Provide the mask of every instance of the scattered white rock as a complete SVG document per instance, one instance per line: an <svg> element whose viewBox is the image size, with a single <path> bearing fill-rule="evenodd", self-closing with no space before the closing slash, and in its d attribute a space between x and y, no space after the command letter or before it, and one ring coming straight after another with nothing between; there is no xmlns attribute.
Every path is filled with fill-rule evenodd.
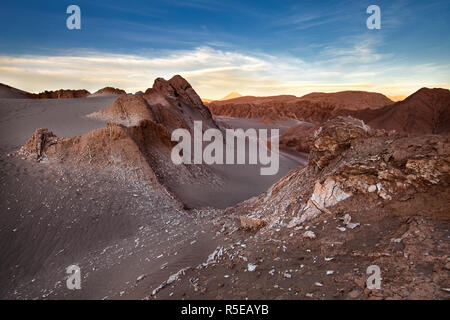
<svg viewBox="0 0 450 320"><path fill-rule="evenodd" d="M154 296L161 290L172 283L177 280L183 275L184 275L186 271L190 269L190 267L186 268L184 268L180 270L176 273L169 276L170 277L159 286L153 290L151 295Z"/></svg>
<svg viewBox="0 0 450 320"><path fill-rule="evenodd" d="M137 277L136 281L139 282L143 280L145 277L146 279L146 274L144 274L140 275L139 277Z"/></svg>
<svg viewBox="0 0 450 320"><path fill-rule="evenodd" d="M345 214L344 218L343 219L343 224L345 225L349 224L351 220L351 216L349 214Z"/></svg>
<svg viewBox="0 0 450 320"><path fill-rule="evenodd" d="M249 263L248 266L248 271L251 272L255 271L255 270L257 266L258 265L256 265Z"/></svg>
<svg viewBox="0 0 450 320"><path fill-rule="evenodd" d="M295 217L289 222L289 223L287 227L290 228L296 227L297 225L301 224L301 222L299 218Z"/></svg>
<svg viewBox="0 0 450 320"><path fill-rule="evenodd" d="M306 231L303 235L304 238L315 239L316 237L315 233L311 231Z"/></svg>
<svg viewBox="0 0 450 320"><path fill-rule="evenodd" d="M206 265L208 265L212 263L218 262L218 260L220 260L223 254L223 248L224 247L220 246L216 248L214 252L213 252L209 255L207 260Z"/></svg>
<svg viewBox="0 0 450 320"><path fill-rule="evenodd" d="M359 223L348 223L347 226L348 228L353 229L359 226L361 224Z"/></svg>

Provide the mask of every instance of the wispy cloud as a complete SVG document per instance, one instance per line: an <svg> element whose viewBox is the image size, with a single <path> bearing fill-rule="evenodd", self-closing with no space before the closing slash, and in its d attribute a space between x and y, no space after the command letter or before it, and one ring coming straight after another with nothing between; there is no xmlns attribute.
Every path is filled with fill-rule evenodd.
<svg viewBox="0 0 450 320"><path fill-rule="evenodd" d="M201 96L209 98L219 98L231 91L238 91L244 94L258 95L289 94L301 95L314 91L330 92L344 90L359 90L378 91L390 95L409 94L424 86L434 86L449 87L450 64L425 63L416 65L392 61L381 54L375 58L363 58L367 55L372 56L378 54L370 42L346 50L335 48L326 48L318 58L313 61L307 61L287 55L252 54L234 51L219 50L208 47L200 47L191 50L157 51L145 55L115 54L93 51L79 51L75 53L67 53L56 56L32 55L12 56L0 55L0 81L28 91L36 92L48 89L71 88L84 88L94 91L107 85L119 87L131 92L148 88L158 76L168 78L176 74L180 74L187 78Z"/></svg>

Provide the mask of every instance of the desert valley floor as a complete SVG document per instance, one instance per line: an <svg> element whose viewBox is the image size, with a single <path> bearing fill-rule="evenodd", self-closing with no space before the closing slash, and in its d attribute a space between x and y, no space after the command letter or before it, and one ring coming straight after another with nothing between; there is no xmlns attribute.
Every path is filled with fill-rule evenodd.
<svg viewBox="0 0 450 320"><path fill-rule="evenodd" d="M233 114L234 106L223 103L210 106L212 117L185 80L158 81L143 95L104 95L63 99L0 98L0 299L384 299L449 298L450 284L449 142L447 134L432 132L412 137L378 129L374 109L358 117L375 126L373 130L355 118L360 110L323 109L334 115L283 116L271 114L271 121L259 114ZM279 128L281 137L289 140L280 151L280 172L273 176L261 176L257 165L183 167L178 170L167 163L167 133L180 124L189 129L193 119L204 119L209 126L240 128ZM366 288L366 268L371 265L380 265L384 282L380 291ZM82 290L68 290L66 286L66 267L77 264L81 269ZM300 129L311 140L307 147L290 136ZM382 101L383 113L389 112L397 119L389 102ZM289 149L289 142L302 147ZM448 95L445 91L446 107L448 111ZM45 127L50 131L35 131Z"/></svg>
<svg viewBox="0 0 450 320"><path fill-rule="evenodd" d="M112 176L95 172L79 172L74 168L48 165L36 166L22 158L11 157L12 153L20 148L37 128L51 128L57 136L71 137L105 126L106 122L90 119L85 116L113 104L116 96L71 99L38 100L20 99L0 99L1 129L1 219L0 237L2 262L0 273L2 298L19 298L61 297L99 299L106 297L139 297L134 287L137 277L144 275L147 283L138 292L142 297L151 292L151 288L160 284L174 272L203 263L223 239L215 239L212 222L217 216L217 211L213 209L184 212L172 204L169 196L163 192L159 194L148 185L139 183L118 183ZM186 189L186 197L201 198L205 205L230 206L264 192L269 186L298 165L306 162L306 157L282 156L280 173L276 176L266 177L258 175L258 168L228 166L224 169L232 178L231 185L219 190L200 190L201 194ZM65 281L65 267L77 263L86 271L83 290L79 292L66 290ZM242 128L250 127L254 121L243 119L239 122ZM283 128L298 121L286 124L261 126ZM233 118L223 120L234 124Z"/></svg>

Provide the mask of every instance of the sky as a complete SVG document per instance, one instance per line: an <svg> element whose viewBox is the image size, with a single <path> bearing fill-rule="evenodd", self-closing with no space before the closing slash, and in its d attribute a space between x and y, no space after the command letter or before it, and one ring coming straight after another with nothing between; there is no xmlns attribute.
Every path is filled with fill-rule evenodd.
<svg viewBox="0 0 450 320"><path fill-rule="evenodd" d="M309 1L213 0L83 1L79 0L29 1L4 1L0 13L0 82L31 92L61 89L87 89L93 92L105 86L115 86L132 93L150 87L156 77L169 78L176 74L183 75L202 98L219 99L234 90L244 95L264 96L282 94L303 95L312 92L333 92L345 90L359 90L380 92L389 96L408 95L423 87L437 87L450 88L450 1L373 0L367 1ZM66 25L68 5L78 5L81 10L81 30L69 30ZM381 12L381 29L369 30L366 25L368 5L379 5Z"/></svg>

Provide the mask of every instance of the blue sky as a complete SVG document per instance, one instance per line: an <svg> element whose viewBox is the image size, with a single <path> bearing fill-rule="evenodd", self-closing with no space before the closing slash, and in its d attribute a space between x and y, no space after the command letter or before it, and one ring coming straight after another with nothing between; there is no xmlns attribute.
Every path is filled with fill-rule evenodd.
<svg viewBox="0 0 450 320"><path fill-rule="evenodd" d="M336 91L350 89L382 92L391 95L409 94L424 86L448 87L450 82L449 54L450 50L450 1L265 1L171 0L149 1L11 1L2 4L0 15L0 81L32 92L61 88L86 88L92 91L107 85L119 86L129 91L141 90L150 86L156 76L168 77L178 73L186 77L202 97L219 98L231 91L238 91L243 94L265 95L290 93L300 95L313 91ZM81 9L81 30L67 30L66 25L66 7L76 3ZM381 30L368 30L366 26L366 7L376 3L381 9Z"/></svg>

